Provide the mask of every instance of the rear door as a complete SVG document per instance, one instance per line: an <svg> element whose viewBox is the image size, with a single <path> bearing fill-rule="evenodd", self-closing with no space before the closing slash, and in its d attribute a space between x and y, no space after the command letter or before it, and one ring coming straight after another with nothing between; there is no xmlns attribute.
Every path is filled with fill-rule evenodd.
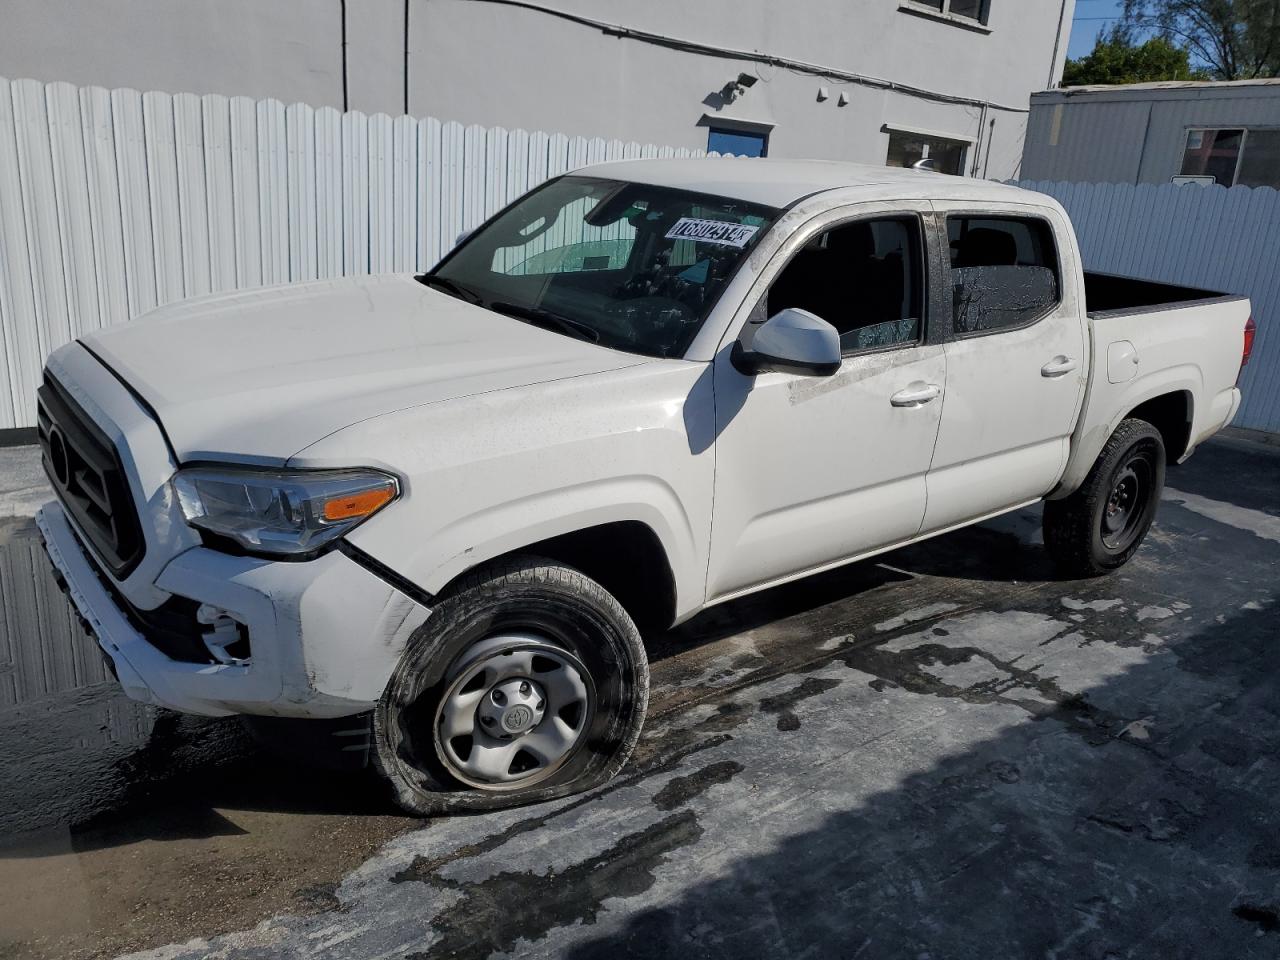
<svg viewBox="0 0 1280 960"><path fill-rule="evenodd" d="M943 232L945 282L950 290L950 329L946 334L947 387L937 443L927 483L928 501L923 531L937 531L1042 497L1054 487L1066 464L1070 438L1083 396L1088 365L1084 309L1075 277L1080 276L1073 245L1056 241L1071 228L1054 209L1014 203L969 204L934 202L939 230Z"/></svg>

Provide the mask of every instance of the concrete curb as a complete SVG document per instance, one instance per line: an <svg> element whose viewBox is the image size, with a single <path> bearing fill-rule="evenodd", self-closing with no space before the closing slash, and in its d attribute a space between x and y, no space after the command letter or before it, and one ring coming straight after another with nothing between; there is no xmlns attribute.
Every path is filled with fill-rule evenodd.
<svg viewBox="0 0 1280 960"><path fill-rule="evenodd" d="M53 498L53 493L46 479L41 464L39 446L17 446L13 447L0 447L0 518L31 517L44 503Z"/></svg>

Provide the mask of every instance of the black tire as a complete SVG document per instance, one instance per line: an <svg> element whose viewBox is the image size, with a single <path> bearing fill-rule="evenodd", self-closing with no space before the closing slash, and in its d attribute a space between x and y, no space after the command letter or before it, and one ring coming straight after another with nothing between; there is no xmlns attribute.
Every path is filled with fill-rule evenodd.
<svg viewBox="0 0 1280 960"><path fill-rule="evenodd" d="M589 789L611 779L627 761L637 742L648 704L648 661L637 628L617 600L596 582L574 568L539 557L523 556L478 569L442 595L425 624L412 638L374 713L374 764L391 785L400 807L419 816L464 809L497 809L548 800ZM581 717L573 748L544 777L527 785L465 783L440 728L446 694L459 697L457 672L475 661L468 652L489 644L491 660L507 651L492 647L493 638L521 634L536 636L562 652L564 658L585 669L595 699ZM476 728L477 739L490 728Z"/></svg>
<svg viewBox="0 0 1280 960"><path fill-rule="evenodd" d="M1141 545L1155 517L1164 483L1166 463L1165 447L1160 432L1147 421L1129 419L1123 420L1106 444L1081 487L1067 498L1046 502L1043 520L1045 545L1060 572L1071 577L1099 576L1125 565Z"/></svg>

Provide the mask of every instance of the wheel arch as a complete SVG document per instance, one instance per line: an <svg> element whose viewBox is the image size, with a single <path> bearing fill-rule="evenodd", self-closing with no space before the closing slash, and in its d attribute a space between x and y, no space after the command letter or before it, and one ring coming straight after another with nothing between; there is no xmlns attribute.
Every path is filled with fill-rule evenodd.
<svg viewBox="0 0 1280 960"><path fill-rule="evenodd" d="M1160 431L1169 462L1176 463L1187 453L1194 433L1195 397L1201 386L1197 370L1194 377L1188 369L1165 371L1146 380L1132 382L1118 400L1104 398L1100 403L1117 412L1109 417L1101 417L1087 407L1072 438L1069 459L1059 484L1046 499L1055 500L1068 496L1079 488L1109 439L1124 420L1134 418L1148 421Z"/></svg>
<svg viewBox="0 0 1280 960"><path fill-rule="evenodd" d="M1138 404L1121 417L1116 425L1126 419L1140 419L1152 424L1160 433L1165 447L1167 460L1174 463L1178 462L1186 452L1190 443L1194 413L1194 397L1190 390L1175 390L1155 396Z"/></svg>
<svg viewBox="0 0 1280 960"><path fill-rule="evenodd" d="M665 629L674 623L680 611L677 579L662 539L650 525L640 520L614 520L583 527L524 543L484 557L455 573L436 593L446 593L454 584L479 567L518 555L534 555L571 566L597 582L614 596L641 629Z"/></svg>

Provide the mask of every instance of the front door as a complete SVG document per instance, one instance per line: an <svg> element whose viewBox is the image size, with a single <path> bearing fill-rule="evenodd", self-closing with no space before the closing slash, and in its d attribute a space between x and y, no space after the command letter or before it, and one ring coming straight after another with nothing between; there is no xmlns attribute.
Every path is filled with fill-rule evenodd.
<svg viewBox="0 0 1280 960"><path fill-rule="evenodd" d="M1068 236L1069 225L1056 211L1017 204L987 207L980 211L958 204L935 203L949 249L952 327L946 342L947 395L928 485L929 496L924 531L937 531L1039 498L1051 491L1063 472L1086 381L1084 307L1075 284L1066 279L1080 275L1073 248L1057 245L1055 236Z"/></svg>
<svg viewBox="0 0 1280 960"><path fill-rule="evenodd" d="M945 348L925 343L927 262L924 225L927 203L907 212L899 205L866 205L816 220L763 274L755 291L751 319L760 320L790 306L806 309L833 324L841 335L844 357L840 372L829 378L773 373L746 376L732 366L729 341L722 345L714 365L717 422L715 503L707 598L711 600L808 572L915 536L925 516L926 479L939 426L946 375Z"/></svg>

